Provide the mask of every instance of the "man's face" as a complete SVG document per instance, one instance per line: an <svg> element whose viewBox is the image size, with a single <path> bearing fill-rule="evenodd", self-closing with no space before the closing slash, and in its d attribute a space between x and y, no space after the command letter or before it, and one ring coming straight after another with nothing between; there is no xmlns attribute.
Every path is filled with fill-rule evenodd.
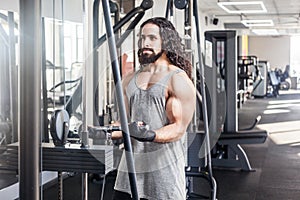
<svg viewBox="0 0 300 200"><path fill-rule="evenodd" d="M140 37L141 37L141 48L138 53L140 63L142 64L146 64L153 63L161 56L163 52L162 49L162 42L158 26L150 23L145 25L142 29Z"/></svg>

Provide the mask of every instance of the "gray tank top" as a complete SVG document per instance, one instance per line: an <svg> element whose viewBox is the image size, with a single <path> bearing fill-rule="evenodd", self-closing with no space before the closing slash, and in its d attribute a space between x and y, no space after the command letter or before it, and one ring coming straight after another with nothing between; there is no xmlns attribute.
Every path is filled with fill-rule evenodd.
<svg viewBox="0 0 300 200"><path fill-rule="evenodd" d="M169 199L176 200L184 200L186 196L185 193L185 150L184 137L181 139L175 142L166 143L142 142L132 139L132 147L134 155L138 193L140 198L145 198L151 200L165 200ZM128 85L127 94L130 110L130 117L129 122L138 121L143 121L150 125L150 129L158 129L168 124L168 121L165 110L166 106L165 91L169 80L175 73L183 72L179 69L172 72L146 90L140 89L137 85L136 80L139 72L137 72ZM119 166L115 189L124 192L131 193L125 157L124 152L123 154Z"/></svg>

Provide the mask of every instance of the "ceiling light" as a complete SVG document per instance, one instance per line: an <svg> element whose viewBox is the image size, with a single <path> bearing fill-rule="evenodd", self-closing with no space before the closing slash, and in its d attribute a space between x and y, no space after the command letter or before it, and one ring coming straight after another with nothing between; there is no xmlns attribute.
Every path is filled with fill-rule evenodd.
<svg viewBox="0 0 300 200"><path fill-rule="evenodd" d="M246 26L246 27L261 26L274 26L274 24L272 20L243 20L240 22Z"/></svg>
<svg viewBox="0 0 300 200"><path fill-rule="evenodd" d="M217 3L218 5L219 6L227 12L230 13L263 13L267 12L266 8L263 3L262 1L247 1L243 2L219 2Z"/></svg>
<svg viewBox="0 0 300 200"><path fill-rule="evenodd" d="M277 29L252 29L253 30L251 31L257 35L279 35L279 31L278 33Z"/></svg>

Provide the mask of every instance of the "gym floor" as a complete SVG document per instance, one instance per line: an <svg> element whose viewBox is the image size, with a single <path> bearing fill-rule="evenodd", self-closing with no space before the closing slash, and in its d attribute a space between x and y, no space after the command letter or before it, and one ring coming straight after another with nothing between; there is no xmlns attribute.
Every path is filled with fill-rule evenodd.
<svg viewBox="0 0 300 200"><path fill-rule="evenodd" d="M213 174L217 182L217 199L220 200L283 200L283 199L296 200L300 199L300 102L300 90L280 91L280 97L248 99L244 105L239 110L239 129L251 126L257 115L261 115L262 119L256 128L265 129L270 133L267 141L263 144L242 145L248 157L251 165L255 171L251 172L247 172L236 169L228 169L214 168ZM64 187L63 194L65 200L81 200L81 176L78 174L64 179ZM89 200L100 200L102 183L100 182L95 182L89 181ZM45 189L43 193L43 200L49 200L57 199L57 193L58 187L55 183ZM204 195L208 192L207 185L204 180L194 178L194 192ZM1 173L0 179L4 178L5 174Z"/></svg>
<svg viewBox="0 0 300 200"><path fill-rule="evenodd" d="M248 99L239 111L239 129L250 127L257 115L261 115L262 119L256 128L264 129L269 132L269 137L264 144L260 144L242 145L248 156L251 166L255 171L251 172L247 172L234 169L214 169L214 176L217 182L217 198L220 200L283 200L283 199L296 200L300 199L300 103L300 91L280 91L280 96L277 98L262 98ZM71 200L80 199L80 176L75 176L64 181L65 187L64 195L66 200L73 199ZM100 200L101 184L90 183L89 200ZM194 191L197 192L197 187L205 187L199 188L199 194L205 195L203 189L208 187L202 182L206 182L200 178L194 181ZM48 189L44 193L44 200L54 199L56 186Z"/></svg>
<svg viewBox="0 0 300 200"><path fill-rule="evenodd" d="M256 172L246 172L227 170L214 170L214 175L218 184L218 199L223 200L284 200L295 200L300 199L300 108L300 91L294 91L280 91L280 96L277 98L268 98L248 100L239 111L239 124L240 128L249 127L257 115L261 115L262 119L257 127L261 129L265 129L269 132L269 136L267 140L264 144L244 145L244 149L248 156L250 163Z"/></svg>

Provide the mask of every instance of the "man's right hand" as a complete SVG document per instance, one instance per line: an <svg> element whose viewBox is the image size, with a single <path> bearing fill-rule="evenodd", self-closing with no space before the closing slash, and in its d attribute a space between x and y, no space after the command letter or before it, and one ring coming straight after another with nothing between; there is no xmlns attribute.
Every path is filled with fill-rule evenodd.
<svg viewBox="0 0 300 200"><path fill-rule="evenodd" d="M96 139L107 139L107 132L103 130L98 130L100 129L95 128L92 126L88 126L88 128L89 138Z"/></svg>

